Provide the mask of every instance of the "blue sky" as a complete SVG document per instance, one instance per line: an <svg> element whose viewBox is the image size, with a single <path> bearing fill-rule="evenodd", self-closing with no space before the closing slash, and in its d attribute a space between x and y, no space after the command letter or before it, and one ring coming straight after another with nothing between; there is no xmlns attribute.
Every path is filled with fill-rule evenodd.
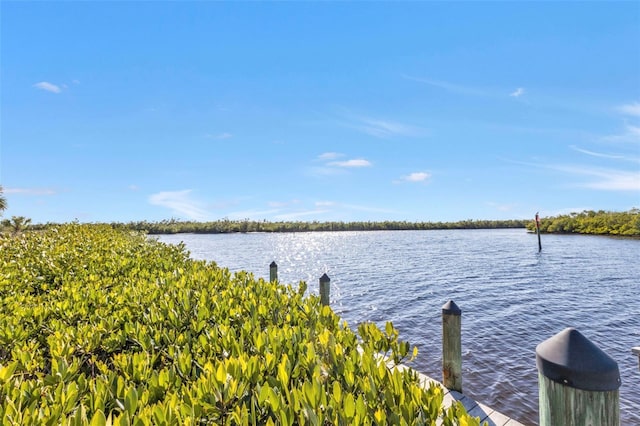
<svg viewBox="0 0 640 426"><path fill-rule="evenodd" d="M214 220L228 219L328 221L377 220L440 221L531 218L538 210L543 217L587 209L623 211L640 206L640 2L12 2L1 1L1 89L0 178L9 206L3 216L23 215L37 222L98 222L176 219Z"/></svg>

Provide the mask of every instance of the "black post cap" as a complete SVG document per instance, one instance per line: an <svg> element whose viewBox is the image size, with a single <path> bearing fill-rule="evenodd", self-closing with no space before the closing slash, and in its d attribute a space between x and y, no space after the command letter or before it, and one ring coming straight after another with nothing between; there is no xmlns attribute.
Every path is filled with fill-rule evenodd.
<svg viewBox="0 0 640 426"><path fill-rule="evenodd" d="M320 277L319 281L322 282L330 282L330 279L326 273L325 273Z"/></svg>
<svg viewBox="0 0 640 426"><path fill-rule="evenodd" d="M566 328L566 329L539 344L536 348L536 362L539 372L548 378L554 381L576 389L591 391L610 391L619 389L621 382L618 365L614 360L574 328Z"/></svg>
<svg viewBox="0 0 640 426"><path fill-rule="evenodd" d="M453 300L449 301L443 305L442 310L442 314L445 315L449 315L460 316L462 312L461 310Z"/></svg>
<svg viewBox="0 0 640 426"><path fill-rule="evenodd" d="M270 267L277 267L277 265L275 261L272 261L270 265Z"/></svg>

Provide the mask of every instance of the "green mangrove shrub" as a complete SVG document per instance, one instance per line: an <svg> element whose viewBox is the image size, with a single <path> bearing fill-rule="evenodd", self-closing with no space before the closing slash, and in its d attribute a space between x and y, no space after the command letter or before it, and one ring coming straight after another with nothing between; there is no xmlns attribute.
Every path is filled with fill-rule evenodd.
<svg viewBox="0 0 640 426"><path fill-rule="evenodd" d="M383 331L370 323L361 324L356 334L327 307L322 307L318 297L305 295L305 282L296 287L257 279L245 272L233 273L212 263L191 260L184 246L170 246L148 239L145 235L106 226L71 224L0 239L0 420L3 425L298 425L434 425L479 425L478 419L470 417L460 404L442 409L443 392L439 387L421 388L415 371L389 367L387 362L399 363L415 355L408 343L398 340L398 331L389 322Z"/></svg>

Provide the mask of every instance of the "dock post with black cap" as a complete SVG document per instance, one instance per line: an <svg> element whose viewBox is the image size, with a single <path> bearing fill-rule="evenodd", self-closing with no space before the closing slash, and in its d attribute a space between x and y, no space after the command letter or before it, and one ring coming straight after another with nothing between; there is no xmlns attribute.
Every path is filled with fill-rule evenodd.
<svg viewBox="0 0 640 426"><path fill-rule="evenodd" d="M620 426L619 389L621 383L618 365L615 361L574 328L568 328L539 344L536 349L536 360L539 378L539 426L584 426L588 425L611 426Z"/></svg>
<svg viewBox="0 0 640 426"><path fill-rule="evenodd" d="M277 280L277 265L275 261L271 261L273 262L270 265L270 282L278 281Z"/></svg>
<svg viewBox="0 0 640 426"><path fill-rule="evenodd" d="M443 352L442 366L443 372L443 385L448 389L462 392L462 369L461 346L461 309L451 300L442 306L442 332L443 340L442 344Z"/></svg>
<svg viewBox="0 0 640 426"><path fill-rule="evenodd" d="M329 306L330 302L330 279L325 272L320 278L319 281L319 287L321 303L322 306Z"/></svg>

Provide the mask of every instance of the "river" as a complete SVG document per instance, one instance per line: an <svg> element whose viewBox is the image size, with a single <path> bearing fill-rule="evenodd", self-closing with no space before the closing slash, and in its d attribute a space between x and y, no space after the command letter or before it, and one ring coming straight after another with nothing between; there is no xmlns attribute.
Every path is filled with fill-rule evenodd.
<svg viewBox="0 0 640 426"><path fill-rule="evenodd" d="M184 242L192 258L212 261L233 271L245 270L268 279L270 262L277 262L280 282L296 285L302 279L309 284L309 292L318 294L318 279L324 272L331 278L331 306L354 330L361 321L372 321L381 326L390 320L400 332L400 338L418 347L420 355L409 366L441 381L441 306L453 299L462 311L463 390L465 394L527 425L538 425L538 394L535 349L538 344L568 327L574 327L616 361L621 374L620 403L622 425L640 425L640 374L637 357L631 353L631 347L640 346L640 240L578 235L542 235L543 250L539 254L536 236L521 229L511 230L470 230L220 234L211 235L181 234L157 236L160 241L171 243Z"/></svg>

